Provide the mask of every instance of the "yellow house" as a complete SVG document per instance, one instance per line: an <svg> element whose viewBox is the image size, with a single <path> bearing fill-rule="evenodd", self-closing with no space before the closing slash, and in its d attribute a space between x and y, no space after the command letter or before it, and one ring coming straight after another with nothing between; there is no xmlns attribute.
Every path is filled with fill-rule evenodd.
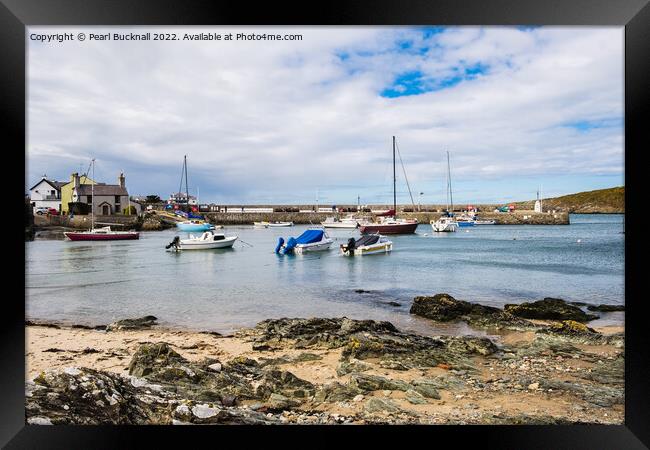
<svg viewBox="0 0 650 450"><path fill-rule="evenodd" d="M69 208L68 203L73 201L72 196L75 185L75 178L77 181L77 185L85 184L89 185L93 184L97 185L98 183L94 181L85 175L81 175L80 177L78 173L73 173L70 177L70 181L67 183L61 186L61 211L64 215L69 213Z"/></svg>

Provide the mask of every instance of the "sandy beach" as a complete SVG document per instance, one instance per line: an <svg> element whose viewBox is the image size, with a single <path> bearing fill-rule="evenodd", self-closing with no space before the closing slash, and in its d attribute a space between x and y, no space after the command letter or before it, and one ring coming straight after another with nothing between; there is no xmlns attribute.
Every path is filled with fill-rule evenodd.
<svg viewBox="0 0 650 450"><path fill-rule="evenodd" d="M426 423L435 424L472 423L588 423L621 424L624 416L622 363L623 353L621 341L607 339L622 335L623 327L605 327L593 330L601 341L595 342L558 338L547 340L535 331L503 331L494 344L498 350L483 350L493 344L484 338L446 342L448 349L464 346L443 362L413 365L394 356L387 360L381 352L353 355L359 335L373 338L381 334L370 325L344 319L335 326L343 330L349 322L360 334L346 335L347 345L332 344L329 331L323 335L320 319L292 319L309 338L309 344L303 344L302 335L291 338L273 336L274 330L287 324L273 322L227 336L211 333L162 328L156 325L142 329L95 330L48 324L26 326L26 372L28 391L54 385L50 378L67 372L85 377L71 368L87 368L119 378L130 379L133 386L168 380L173 387L178 381L156 375L156 367L140 370L134 362L145 348L157 348L174 355L159 364L193 372L210 371L217 363L220 377L227 373L241 375L240 363L252 368L244 374L253 385L266 382L269 369L290 375L304 384L306 393L284 389L286 374L275 380L270 394L246 394L237 390L227 404L222 393L211 401L200 395L194 399L183 398L175 410L186 404L195 413L184 420L174 415L161 419L161 423L202 423L195 418L197 407L217 411L227 407L259 415L259 420L283 423ZM412 336L390 331L389 336L381 335L382 343L397 339L413 340ZM80 419L64 415L46 419L54 423L77 423ZM31 414L34 424L44 419L41 412ZM138 384L134 373L149 381ZM538 327L552 322L534 321ZM206 383L203 378L194 384Z"/></svg>

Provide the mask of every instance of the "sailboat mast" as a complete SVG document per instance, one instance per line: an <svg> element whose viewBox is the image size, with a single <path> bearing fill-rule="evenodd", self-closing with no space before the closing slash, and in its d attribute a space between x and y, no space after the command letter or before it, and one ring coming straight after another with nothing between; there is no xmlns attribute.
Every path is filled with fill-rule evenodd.
<svg viewBox="0 0 650 450"><path fill-rule="evenodd" d="M397 211L396 204L396 170L395 149L395 136L393 136L393 187L394 207L394 214L395 216Z"/></svg>
<svg viewBox="0 0 650 450"><path fill-rule="evenodd" d="M449 150L448 152L447 150L448 173L448 183L449 195L451 204L452 212L453 210L453 198L452 187L450 171Z"/></svg>
<svg viewBox="0 0 650 450"><path fill-rule="evenodd" d="M190 212L190 208L189 204L190 200L189 195L189 191L187 177L187 164L186 159L187 155L184 155L184 170L185 174L186 192L187 206L187 210L188 214Z"/></svg>
<svg viewBox="0 0 650 450"><path fill-rule="evenodd" d="M92 162L92 170L91 191L91 230L94 230L94 205L95 201L94 192L95 167L95 160L93 157Z"/></svg>

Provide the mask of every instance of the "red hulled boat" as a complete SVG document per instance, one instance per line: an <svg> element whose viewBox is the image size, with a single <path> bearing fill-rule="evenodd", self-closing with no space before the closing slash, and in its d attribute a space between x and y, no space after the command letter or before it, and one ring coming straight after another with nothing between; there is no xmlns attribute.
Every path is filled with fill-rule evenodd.
<svg viewBox="0 0 650 450"><path fill-rule="evenodd" d="M395 136L393 136L393 194L394 200L393 209L376 215L381 218L379 222L371 222L361 223L359 229L362 234L410 234L414 233L418 225L417 219L398 219L395 217L396 211L396 184L395 161Z"/></svg>
<svg viewBox="0 0 650 450"><path fill-rule="evenodd" d="M139 232L133 231L112 231L109 226L105 227L93 229L89 231L73 232L64 232L65 237L73 241L97 241L120 240L128 240L139 239Z"/></svg>

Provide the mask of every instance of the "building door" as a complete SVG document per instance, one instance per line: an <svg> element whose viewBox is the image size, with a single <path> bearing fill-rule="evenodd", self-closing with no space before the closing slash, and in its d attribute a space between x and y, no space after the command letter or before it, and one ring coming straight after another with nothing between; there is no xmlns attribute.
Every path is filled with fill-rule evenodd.
<svg viewBox="0 0 650 450"><path fill-rule="evenodd" d="M108 205L103 205L102 208L102 214L105 215L110 215L110 206Z"/></svg>

